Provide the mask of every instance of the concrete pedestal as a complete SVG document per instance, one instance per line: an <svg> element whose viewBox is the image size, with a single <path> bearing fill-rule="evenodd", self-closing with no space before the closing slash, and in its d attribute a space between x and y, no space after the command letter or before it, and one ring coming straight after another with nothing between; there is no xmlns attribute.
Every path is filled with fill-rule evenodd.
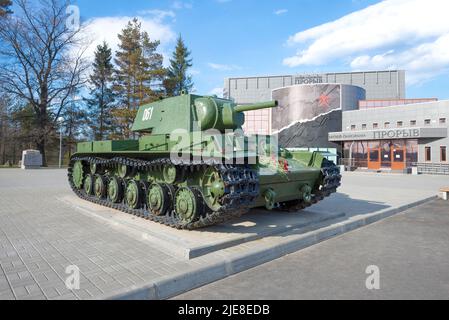
<svg viewBox="0 0 449 320"><path fill-rule="evenodd" d="M107 222L140 239L144 239L174 255L188 260L228 248L260 239L278 235L293 229L309 227L345 216L343 212L336 211L326 212L315 212L311 209L297 213L270 212L260 209L253 210L239 219L219 225L194 231L177 230L139 218L134 217L115 210L97 205L80 199L75 196L65 196L60 199L82 212Z"/></svg>

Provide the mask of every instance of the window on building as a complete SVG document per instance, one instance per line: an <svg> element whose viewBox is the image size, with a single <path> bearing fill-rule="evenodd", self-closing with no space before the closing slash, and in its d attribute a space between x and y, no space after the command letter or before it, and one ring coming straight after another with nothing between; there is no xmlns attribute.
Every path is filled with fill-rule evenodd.
<svg viewBox="0 0 449 320"><path fill-rule="evenodd" d="M367 129L367 125L366 124L362 124L362 130L366 130Z"/></svg>
<svg viewBox="0 0 449 320"><path fill-rule="evenodd" d="M398 121L397 123L397 127L403 127L403 122L402 121Z"/></svg>
<svg viewBox="0 0 449 320"><path fill-rule="evenodd" d="M443 162L447 162L447 150L446 146L441 146L440 149L440 161Z"/></svg>
<svg viewBox="0 0 449 320"><path fill-rule="evenodd" d="M446 124L446 118L441 118L440 117L439 122L441 125Z"/></svg>
<svg viewBox="0 0 449 320"><path fill-rule="evenodd" d="M357 130L356 129L356 125L351 125L351 131Z"/></svg>
<svg viewBox="0 0 449 320"><path fill-rule="evenodd" d="M373 129L378 129L379 125L378 127L378 123L374 123L373 125Z"/></svg>
<svg viewBox="0 0 449 320"><path fill-rule="evenodd" d="M425 147L425 161L428 162L432 161L431 152L431 147Z"/></svg>
<svg viewBox="0 0 449 320"><path fill-rule="evenodd" d="M424 124L426 125L430 125L431 123L431 119L425 119Z"/></svg>
<svg viewBox="0 0 449 320"><path fill-rule="evenodd" d="M390 126L390 122L385 122L384 124L384 128L389 128Z"/></svg>
<svg viewBox="0 0 449 320"><path fill-rule="evenodd" d="M417 122L416 120L411 120L410 123L411 126L416 126Z"/></svg>

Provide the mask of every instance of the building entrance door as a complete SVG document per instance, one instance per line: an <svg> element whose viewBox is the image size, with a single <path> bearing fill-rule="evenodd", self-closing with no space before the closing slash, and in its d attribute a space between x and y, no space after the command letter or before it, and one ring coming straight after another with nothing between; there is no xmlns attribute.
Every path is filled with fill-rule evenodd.
<svg viewBox="0 0 449 320"><path fill-rule="evenodd" d="M372 148L374 149L368 148L368 169L376 170L380 169L381 165L381 161L380 156L381 151L380 148Z"/></svg>
<svg viewBox="0 0 449 320"><path fill-rule="evenodd" d="M391 143L389 140L388 142L384 142L382 145L381 152L381 167L386 169L390 169L392 165L392 158L391 147Z"/></svg>
<svg viewBox="0 0 449 320"><path fill-rule="evenodd" d="M404 147L395 147L393 148L392 149L392 170L404 170L406 167L406 148Z"/></svg>

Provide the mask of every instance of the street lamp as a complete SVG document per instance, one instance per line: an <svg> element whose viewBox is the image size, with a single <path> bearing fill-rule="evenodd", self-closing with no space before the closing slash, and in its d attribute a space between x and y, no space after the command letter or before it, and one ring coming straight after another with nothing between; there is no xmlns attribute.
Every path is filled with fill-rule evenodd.
<svg viewBox="0 0 449 320"><path fill-rule="evenodd" d="M64 121L64 119L63 117L59 117L57 120L59 124L60 130L60 140L59 157L59 167L61 170L62 166L62 148L63 132L63 127L62 125Z"/></svg>

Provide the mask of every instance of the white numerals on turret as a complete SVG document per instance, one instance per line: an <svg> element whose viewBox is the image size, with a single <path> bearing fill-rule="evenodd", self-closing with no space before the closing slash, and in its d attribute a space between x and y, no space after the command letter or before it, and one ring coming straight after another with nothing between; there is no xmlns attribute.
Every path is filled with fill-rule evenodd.
<svg viewBox="0 0 449 320"><path fill-rule="evenodd" d="M145 109L143 115L142 121L147 121L152 119L153 113L154 108L152 106L151 108Z"/></svg>

